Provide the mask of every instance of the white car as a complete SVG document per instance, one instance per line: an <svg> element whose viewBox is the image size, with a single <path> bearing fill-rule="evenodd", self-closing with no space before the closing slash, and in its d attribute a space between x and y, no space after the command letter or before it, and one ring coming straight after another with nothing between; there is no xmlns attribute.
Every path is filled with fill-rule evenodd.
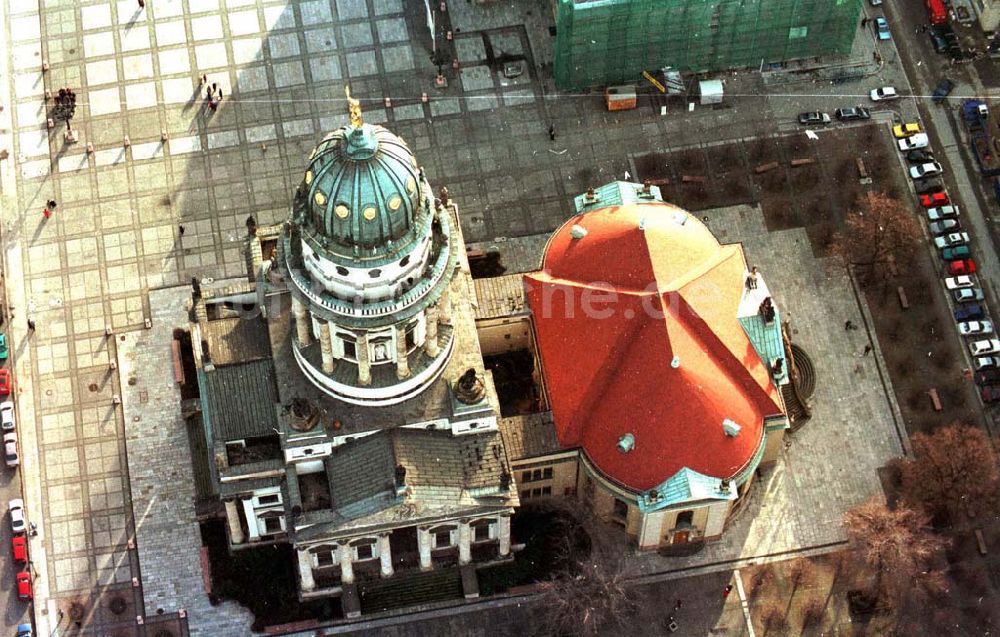
<svg viewBox="0 0 1000 637"><path fill-rule="evenodd" d="M17 434L13 432L4 434L3 438L5 463L7 467L15 467L19 465L19 458L17 450Z"/></svg>
<svg viewBox="0 0 1000 637"><path fill-rule="evenodd" d="M947 290L954 290L973 287L975 284L971 276L967 275L959 275L961 276L949 277L944 280Z"/></svg>
<svg viewBox="0 0 1000 637"><path fill-rule="evenodd" d="M945 218L959 216L959 207L952 205L946 205L939 207L931 208L927 209L927 216L929 221L938 221Z"/></svg>
<svg viewBox="0 0 1000 637"><path fill-rule="evenodd" d="M956 232L934 238L935 247L942 249L955 246L968 244L969 240L969 236L967 232Z"/></svg>
<svg viewBox="0 0 1000 637"><path fill-rule="evenodd" d="M15 427L14 402L10 401L5 401L0 404L0 428L4 431L13 431Z"/></svg>
<svg viewBox="0 0 1000 637"><path fill-rule="evenodd" d="M935 161L911 166L909 171L912 179L917 180L921 180L932 176L941 174L943 171L942 166L937 162Z"/></svg>
<svg viewBox="0 0 1000 637"><path fill-rule="evenodd" d="M14 535L24 533L25 529L24 504L21 498L9 500L8 509L11 522L11 528Z"/></svg>
<svg viewBox="0 0 1000 637"><path fill-rule="evenodd" d="M986 339L969 343L969 348L970 352L973 356L977 356L1000 353L1000 339Z"/></svg>
<svg viewBox="0 0 1000 637"><path fill-rule="evenodd" d="M956 303L962 303L974 301L980 301L984 299L984 295L981 289L976 287L953 290L952 294Z"/></svg>
<svg viewBox="0 0 1000 637"><path fill-rule="evenodd" d="M993 334L993 324L989 321L969 321L967 322L959 322L958 325L959 332L964 336L981 335Z"/></svg>
<svg viewBox="0 0 1000 637"><path fill-rule="evenodd" d="M895 88L890 86L886 86L871 90L870 97L872 101L885 101L898 99L900 97Z"/></svg>
<svg viewBox="0 0 1000 637"><path fill-rule="evenodd" d="M900 151L906 151L925 148L929 146L929 139L927 133L918 133L897 141Z"/></svg>
<svg viewBox="0 0 1000 637"><path fill-rule="evenodd" d="M973 365L976 371L979 371L985 369L990 369L1000 367L1000 357L994 356L981 356L973 359Z"/></svg>
<svg viewBox="0 0 1000 637"><path fill-rule="evenodd" d="M928 227L930 231L933 235L941 235L950 232L959 230L961 227L957 219L944 219L940 221L930 223Z"/></svg>

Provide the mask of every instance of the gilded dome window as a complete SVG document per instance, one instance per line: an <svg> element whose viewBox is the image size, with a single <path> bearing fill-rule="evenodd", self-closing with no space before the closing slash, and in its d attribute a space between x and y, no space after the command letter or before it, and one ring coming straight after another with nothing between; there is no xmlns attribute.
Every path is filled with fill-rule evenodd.
<svg viewBox="0 0 1000 637"><path fill-rule="evenodd" d="M393 211L399 210L402 205L402 198L398 194L392 196L388 201L388 207Z"/></svg>
<svg viewBox="0 0 1000 637"><path fill-rule="evenodd" d="M370 206L363 209L363 215L364 219L368 221L372 221L376 219L377 215L377 211L375 207Z"/></svg>
<svg viewBox="0 0 1000 637"><path fill-rule="evenodd" d="M406 183L406 191L413 195L416 191L416 183L413 177L409 177Z"/></svg>
<svg viewBox="0 0 1000 637"><path fill-rule="evenodd" d="M305 174L305 183L308 185L312 183L313 179L313 174L311 170L307 170Z"/></svg>
<svg viewBox="0 0 1000 637"><path fill-rule="evenodd" d="M349 216L350 212L349 208L345 205L341 203L336 206L334 210L335 213L338 218L343 219L347 218Z"/></svg>
<svg viewBox="0 0 1000 637"><path fill-rule="evenodd" d="M343 276L349 276L349 273L350 274L348 269L342 266L336 266L336 271L338 275Z"/></svg>
<svg viewBox="0 0 1000 637"><path fill-rule="evenodd" d="M325 195L321 192L317 191L314 196L314 200L317 205L321 206L325 205L327 199Z"/></svg>

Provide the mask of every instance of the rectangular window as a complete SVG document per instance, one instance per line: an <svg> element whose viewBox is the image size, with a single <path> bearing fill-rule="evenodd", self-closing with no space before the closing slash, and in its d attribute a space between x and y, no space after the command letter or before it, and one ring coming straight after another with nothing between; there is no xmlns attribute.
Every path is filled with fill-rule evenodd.
<svg viewBox="0 0 1000 637"><path fill-rule="evenodd" d="M351 360L357 360L356 343L352 337L351 339L344 337L342 337L343 342L344 358Z"/></svg>
<svg viewBox="0 0 1000 637"><path fill-rule="evenodd" d="M450 530L442 530L434 533L434 548L447 548L452 545L451 538L451 534Z"/></svg>
<svg viewBox="0 0 1000 637"><path fill-rule="evenodd" d="M265 533L268 534L278 533L282 531L282 521L280 517L270 517L266 518L263 518Z"/></svg>
<svg viewBox="0 0 1000 637"><path fill-rule="evenodd" d="M316 553L315 552L316 563L318 568L327 567L334 565L334 555L333 551L321 551Z"/></svg>
<svg viewBox="0 0 1000 637"><path fill-rule="evenodd" d="M490 524L478 524L473 527L474 533L474 542L481 542L491 540Z"/></svg>
<svg viewBox="0 0 1000 637"><path fill-rule="evenodd" d="M628 505L623 501L616 498L613 502L613 509L612 514L615 518L624 519L627 517L628 511Z"/></svg>
<svg viewBox="0 0 1000 637"><path fill-rule="evenodd" d="M354 547L356 560L365 560L374 558L374 553L373 549L374 545L373 543L367 543L365 544L359 544Z"/></svg>
<svg viewBox="0 0 1000 637"><path fill-rule="evenodd" d="M540 497L541 495L541 488L534 488L532 491L532 497Z"/></svg>
<svg viewBox="0 0 1000 637"><path fill-rule="evenodd" d="M530 489L528 489L520 491L520 498L523 499L529 499L531 493Z"/></svg>
<svg viewBox="0 0 1000 637"><path fill-rule="evenodd" d="M543 475L541 469L537 469L533 471L532 476L532 480L534 481L541 480Z"/></svg>
<svg viewBox="0 0 1000 637"><path fill-rule="evenodd" d="M553 477L553 469L550 467L543 469L543 479L552 479Z"/></svg>
<svg viewBox="0 0 1000 637"><path fill-rule="evenodd" d="M551 488L550 486L546 486L542 488L542 495L545 496L550 496L551 494Z"/></svg>
<svg viewBox="0 0 1000 637"><path fill-rule="evenodd" d="M269 495L258 496L258 504L261 506L275 505L281 503L281 496L278 494L269 494Z"/></svg>
<svg viewBox="0 0 1000 637"><path fill-rule="evenodd" d="M522 483L526 483L531 481L531 472L529 471L523 471L521 475L521 481Z"/></svg>

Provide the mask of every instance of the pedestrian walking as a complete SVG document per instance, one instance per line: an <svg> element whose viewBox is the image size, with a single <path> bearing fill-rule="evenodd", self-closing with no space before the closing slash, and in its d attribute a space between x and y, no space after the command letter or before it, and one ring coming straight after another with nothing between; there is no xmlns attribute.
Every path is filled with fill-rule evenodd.
<svg viewBox="0 0 1000 637"><path fill-rule="evenodd" d="M682 605L682 601L681 599L677 599L675 604L674 609L675 612L680 609L681 609Z"/></svg>
<svg viewBox="0 0 1000 637"><path fill-rule="evenodd" d="M49 199L46 204L47 206L50 210L54 210L57 206L58 205L56 201L53 199Z"/></svg>
<svg viewBox="0 0 1000 637"><path fill-rule="evenodd" d="M138 6L140 10L144 9L145 7L145 1L143 0L138 0Z"/></svg>
<svg viewBox="0 0 1000 637"><path fill-rule="evenodd" d="M217 100L220 101L222 100L223 96L223 92L221 87L219 87L217 96Z"/></svg>
<svg viewBox="0 0 1000 637"><path fill-rule="evenodd" d="M209 108L214 112L216 111L218 106L218 102L213 99L210 99L209 104Z"/></svg>
<svg viewBox="0 0 1000 637"><path fill-rule="evenodd" d="M207 86L206 89L206 99L211 100L212 100L213 96L213 90L211 86Z"/></svg>
<svg viewBox="0 0 1000 637"><path fill-rule="evenodd" d="M211 92L213 96L218 90L218 84L214 82L213 82L211 88Z"/></svg>
<svg viewBox="0 0 1000 637"><path fill-rule="evenodd" d="M723 590L723 599L726 599L731 592L733 588L733 584L727 584Z"/></svg>
<svg viewBox="0 0 1000 637"><path fill-rule="evenodd" d="M550 141L554 141L556 139L556 135L554 125L550 125L548 131L550 139Z"/></svg>
<svg viewBox="0 0 1000 637"><path fill-rule="evenodd" d="M35 322L31 318L27 319L27 323L29 332L34 332L36 327Z"/></svg>
<svg viewBox="0 0 1000 637"><path fill-rule="evenodd" d="M207 74L203 74L201 77L201 85L203 85L207 84Z"/></svg>
<svg viewBox="0 0 1000 637"><path fill-rule="evenodd" d="M869 344L864 347L864 348L862 356L866 357L871 353L873 349L871 345Z"/></svg>
<svg viewBox="0 0 1000 637"><path fill-rule="evenodd" d="M179 225L178 228L180 236L183 236L185 232L185 228L183 225Z"/></svg>
<svg viewBox="0 0 1000 637"><path fill-rule="evenodd" d="M44 220L48 220L51 215L51 209L47 207L43 209L43 216Z"/></svg>
<svg viewBox="0 0 1000 637"><path fill-rule="evenodd" d="M845 331L850 331L856 329L856 327L850 319L846 320L844 326Z"/></svg>

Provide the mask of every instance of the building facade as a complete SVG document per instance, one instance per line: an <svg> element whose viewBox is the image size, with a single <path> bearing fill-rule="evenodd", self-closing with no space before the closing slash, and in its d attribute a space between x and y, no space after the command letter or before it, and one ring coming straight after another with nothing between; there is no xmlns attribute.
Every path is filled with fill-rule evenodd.
<svg viewBox="0 0 1000 637"><path fill-rule="evenodd" d="M557 86L566 91L642 82L642 71L655 72L665 67L692 72L708 72L747 67L757 70L773 64L822 56L849 54L859 29L862 8L860 0L723 0L711 3L688 0L558 0L555 4L557 30L556 34L554 76Z"/></svg>

